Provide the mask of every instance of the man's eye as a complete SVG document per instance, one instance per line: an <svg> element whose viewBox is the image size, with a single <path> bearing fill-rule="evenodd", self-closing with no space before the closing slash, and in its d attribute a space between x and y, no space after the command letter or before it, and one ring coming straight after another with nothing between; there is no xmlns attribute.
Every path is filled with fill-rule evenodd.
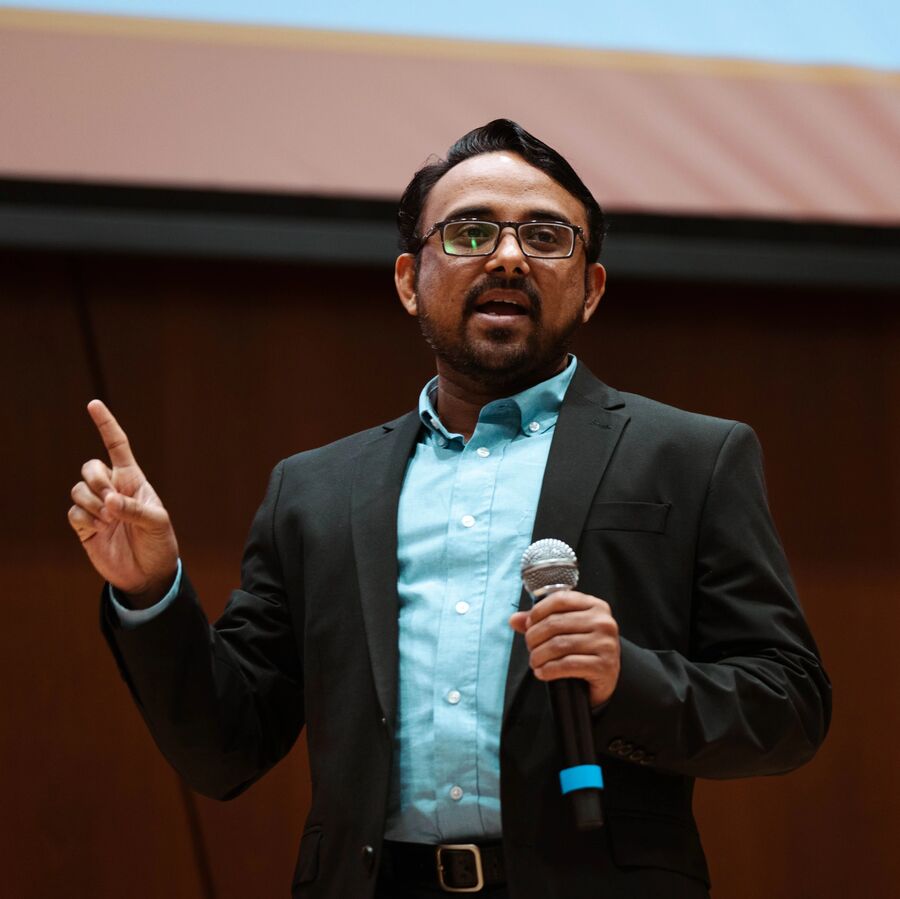
<svg viewBox="0 0 900 899"><path fill-rule="evenodd" d="M496 233L496 227L487 222L471 221L446 224L444 232L444 242L448 252L459 254L472 253L490 245Z"/></svg>
<svg viewBox="0 0 900 899"><path fill-rule="evenodd" d="M480 224L474 223L469 225L463 226L456 232L456 237L467 241L472 240L479 242L487 241L490 237L490 229Z"/></svg>
<svg viewBox="0 0 900 899"><path fill-rule="evenodd" d="M550 228L535 229L529 232L528 237L528 242L538 245L550 246L558 244L560 240L560 233L558 229Z"/></svg>

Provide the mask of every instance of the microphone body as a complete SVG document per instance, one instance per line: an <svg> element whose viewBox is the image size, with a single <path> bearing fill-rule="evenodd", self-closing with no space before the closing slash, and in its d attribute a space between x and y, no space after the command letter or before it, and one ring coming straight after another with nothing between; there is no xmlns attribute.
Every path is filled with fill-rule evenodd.
<svg viewBox="0 0 900 899"><path fill-rule="evenodd" d="M603 781L594 746L588 683L578 678L551 680L548 685L553 715L556 723L561 760L560 781L562 793L568 797L578 830L591 830L603 826L601 795ZM554 538L534 542L525 552L522 562L522 578L527 591L535 603L560 590L572 589L578 582L577 560L574 551L566 544Z"/></svg>

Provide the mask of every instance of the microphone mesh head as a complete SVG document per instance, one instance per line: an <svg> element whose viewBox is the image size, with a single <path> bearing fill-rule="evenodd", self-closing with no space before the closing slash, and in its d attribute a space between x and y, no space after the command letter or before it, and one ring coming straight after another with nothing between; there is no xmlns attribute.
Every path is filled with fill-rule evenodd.
<svg viewBox="0 0 900 899"><path fill-rule="evenodd" d="M553 538L545 538L531 544L523 555L521 565L522 578L526 589L532 595L543 588L553 585L558 585L572 588L577 585L579 575L576 555L573 549L563 541Z"/></svg>

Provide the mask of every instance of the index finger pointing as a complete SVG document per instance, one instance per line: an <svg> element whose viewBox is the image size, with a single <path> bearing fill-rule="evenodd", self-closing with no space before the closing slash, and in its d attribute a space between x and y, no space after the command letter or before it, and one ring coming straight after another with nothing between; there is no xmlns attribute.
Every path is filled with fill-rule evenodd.
<svg viewBox="0 0 900 899"><path fill-rule="evenodd" d="M94 399L87 406L88 411L99 432L108 453L113 467L125 467L137 464L133 455L125 433L105 404L100 399Z"/></svg>

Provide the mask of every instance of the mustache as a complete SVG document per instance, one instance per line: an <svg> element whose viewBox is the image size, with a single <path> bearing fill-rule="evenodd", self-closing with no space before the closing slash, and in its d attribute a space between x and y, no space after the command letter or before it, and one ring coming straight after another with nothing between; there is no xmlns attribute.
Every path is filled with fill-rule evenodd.
<svg viewBox="0 0 900 899"><path fill-rule="evenodd" d="M540 295L534 285L525 277L507 278L497 275L488 275L484 280L470 288L464 299L463 313L466 318L475 312L477 302L483 294L491 290L511 290L520 291L528 297L530 307L527 314L533 319L539 321L542 309L542 303Z"/></svg>

